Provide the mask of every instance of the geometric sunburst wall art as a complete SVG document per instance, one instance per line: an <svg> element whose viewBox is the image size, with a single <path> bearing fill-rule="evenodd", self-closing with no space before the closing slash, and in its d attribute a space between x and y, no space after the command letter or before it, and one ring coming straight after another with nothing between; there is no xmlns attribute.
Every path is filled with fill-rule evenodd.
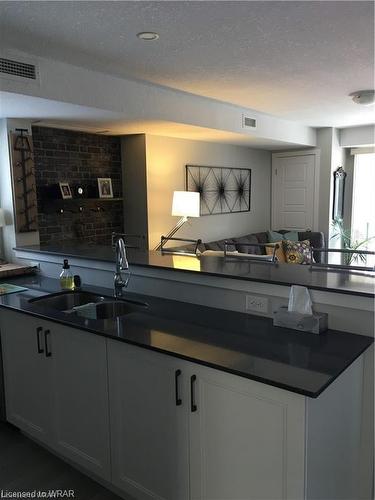
<svg viewBox="0 0 375 500"><path fill-rule="evenodd" d="M186 165L186 191L200 192L200 211L201 215L208 215L230 213L234 213L250 211L251 187L251 169L239 168L230 168L214 167L190 165Z"/></svg>

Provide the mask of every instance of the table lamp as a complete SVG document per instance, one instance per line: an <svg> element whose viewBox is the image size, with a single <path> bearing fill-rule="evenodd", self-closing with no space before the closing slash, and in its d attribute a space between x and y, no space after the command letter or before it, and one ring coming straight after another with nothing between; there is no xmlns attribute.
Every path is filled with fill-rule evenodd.
<svg viewBox="0 0 375 500"><path fill-rule="evenodd" d="M200 196L199 192L178 191L174 191L173 195L172 210L172 216L179 216L181 217L177 223L169 232L165 237L170 238L187 222L189 217L200 217ZM161 249L161 242L155 248L156 251Z"/></svg>

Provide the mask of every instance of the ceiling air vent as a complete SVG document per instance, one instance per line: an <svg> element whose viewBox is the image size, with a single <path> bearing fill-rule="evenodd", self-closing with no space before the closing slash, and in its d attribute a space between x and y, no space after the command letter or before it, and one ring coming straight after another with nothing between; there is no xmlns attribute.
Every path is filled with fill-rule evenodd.
<svg viewBox="0 0 375 500"><path fill-rule="evenodd" d="M257 125L257 122L255 118L250 117L243 115L243 120L242 122L243 128L248 128L255 129Z"/></svg>
<svg viewBox="0 0 375 500"><path fill-rule="evenodd" d="M37 80L36 66L35 65L4 58L0 58L0 73L1 73L17 77L28 78L26 79Z"/></svg>

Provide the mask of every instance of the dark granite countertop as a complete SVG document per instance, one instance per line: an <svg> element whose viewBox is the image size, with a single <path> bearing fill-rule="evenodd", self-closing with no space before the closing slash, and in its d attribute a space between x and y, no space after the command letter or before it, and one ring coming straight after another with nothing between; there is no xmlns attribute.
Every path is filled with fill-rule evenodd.
<svg viewBox="0 0 375 500"><path fill-rule="evenodd" d="M96 321L41 308L30 303L30 299L60 290L59 281L35 275L4 280L4 281L29 288L25 291L0 297L0 306L91 332L103 336L167 354L304 395L315 398L328 386L359 356L373 343L373 339L365 336L335 331L329 331L320 335L298 332L282 328L273 327L271 319L147 296L129 293L126 298L148 303L148 308L133 312L117 320ZM111 296L111 290L89 286L84 289Z"/></svg>
<svg viewBox="0 0 375 500"><path fill-rule="evenodd" d="M251 261L234 259L212 256L201 256L200 258L180 255L162 255L158 252L152 251L144 251L129 249L128 254L129 261L132 265L192 273L198 273L205 275L289 286L294 285L300 285L317 290L368 297L374 297L374 276L337 271L318 269L311 270L309 266L286 264L273 265ZM60 243L55 245L37 245L16 247L16 250L42 254L58 255L62 257L81 258L98 261L114 262L114 251L110 246L85 244L73 241Z"/></svg>

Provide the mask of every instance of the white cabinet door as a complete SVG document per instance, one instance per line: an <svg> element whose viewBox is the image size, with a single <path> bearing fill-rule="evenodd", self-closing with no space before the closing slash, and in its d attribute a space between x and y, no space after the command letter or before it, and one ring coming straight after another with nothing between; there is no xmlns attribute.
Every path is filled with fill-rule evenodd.
<svg viewBox="0 0 375 500"><path fill-rule="evenodd" d="M272 229L277 230L281 229L300 230L304 231L307 229L314 230L317 224L315 196L316 198L315 174L316 154L296 155L291 155L287 157L273 157L272 178Z"/></svg>
<svg viewBox="0 0 375 500"><path fill-rule="evenodd" d="M50 345L52 365L54 439L54 447L58 452L101 477L110 481L110 445L106 345L105 338L90 333L60 325L51 323L51 341Z"/></svg>
<svg viewBox="0 0 375 500"><path fill-rule="evenodd" d="M179 370L179 360L115 341L107 341L108 349L112 459L112 480L115 485L139 500L187 500L189 495L188 478L189 474L188 451L188 423L187 412L188 406L186 382L186 374Z"/></svg>
<svg viewBox="0 0 375 500"><path fill-rule="evenodd" d="M51 434L51 380L50 376L51 358L46 356L45 343L45 335L47 330L44 322L26 315L2 309L0 313L0 326L3 356L6 408L7 420L21 429L27 432L46 444L50 444Z"/></svg>
<svg viewBox="0 0 375 500"><path fill-rule="evenodd" d="M190 448L191 500L302 500L304 496L304 398L248 380L204 367L192 365L192 374L197 378L192 380L192 407L190 411Z"/></svg>

